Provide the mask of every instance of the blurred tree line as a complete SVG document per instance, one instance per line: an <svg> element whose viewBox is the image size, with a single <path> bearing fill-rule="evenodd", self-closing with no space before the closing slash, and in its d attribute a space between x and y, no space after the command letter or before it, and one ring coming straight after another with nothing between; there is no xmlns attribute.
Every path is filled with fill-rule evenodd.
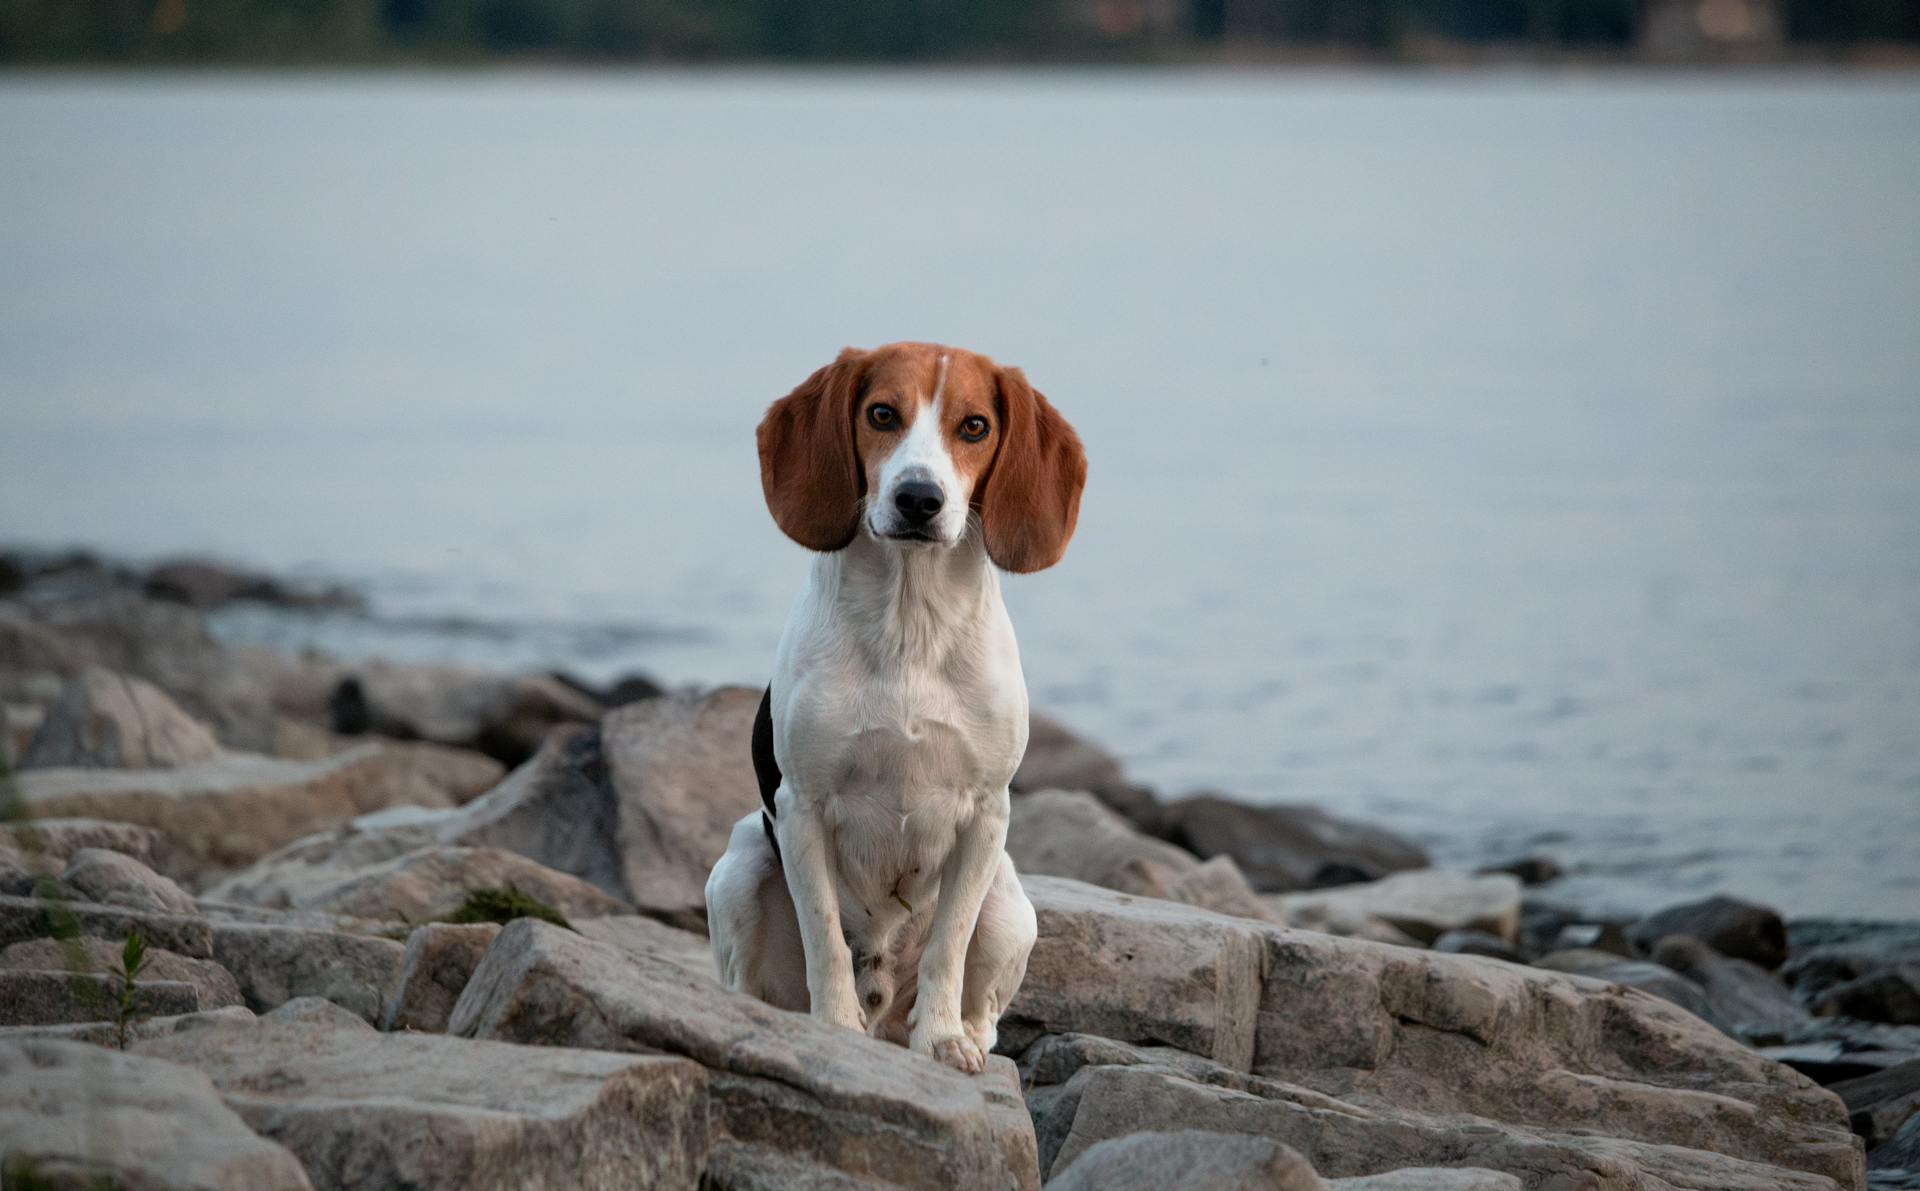
<svg viewBox="0 0 1920 1191"><path fill-rule="evenodd" d="M1383 55L1418 54L1414 47L1522 45L1546 50L1629 51L1644 44L1650 23L1676 14L1681 28L1738 20L1750 10L1771 44L1812 48L1920 41L1920 0L0 0L0 63L335 63L528 57L580 61L820 60L825 61L1094 61L1201 56L1223 49L1325 50Z"/></svg>

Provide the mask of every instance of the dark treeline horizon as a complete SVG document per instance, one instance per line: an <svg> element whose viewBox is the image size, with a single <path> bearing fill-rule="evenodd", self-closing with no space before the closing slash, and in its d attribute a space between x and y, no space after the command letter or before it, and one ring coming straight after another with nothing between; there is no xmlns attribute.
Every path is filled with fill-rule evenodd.
<svg viewBox="0 0 1920 1191"><path fill-rule="evenodd" d="M1427 58L1499 48L1681 59L1742 58L1848 52L1863 46L1920 43L1920 0L0 0L0 62L58 64L458 62L524 58L567 61L1076 62L1173 60L1239 53L1326 52L1388 58Z"/></svg>

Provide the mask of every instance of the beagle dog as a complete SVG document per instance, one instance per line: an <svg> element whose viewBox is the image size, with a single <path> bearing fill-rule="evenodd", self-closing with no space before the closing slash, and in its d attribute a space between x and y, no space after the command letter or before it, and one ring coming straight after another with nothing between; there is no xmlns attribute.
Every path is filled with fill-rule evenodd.
<svg viewBox="0 0 1920 1191"><path fill-rule="evenodd" d="M728 988L900 1044L966 1072L980 1072L996 1040L998 1018L1020 984L1036 934L1036 918L1004 847L1009 815L1008 786L1027 746L1028 700L1015 639L994 568L1032 573L1060 560L1075 526L1087 466L1078 436L1020 372L965 350L904 342L869 351L848 349L771 407L757 430L761 479L773 520L796 542L819 553L786 625L753 737L765 808L739 821L705 888L713 953Z"/></svg>

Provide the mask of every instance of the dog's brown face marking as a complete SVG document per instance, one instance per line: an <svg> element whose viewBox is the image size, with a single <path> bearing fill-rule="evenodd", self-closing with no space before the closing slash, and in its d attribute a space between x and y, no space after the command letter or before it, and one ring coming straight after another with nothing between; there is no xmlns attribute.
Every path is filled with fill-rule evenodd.
<svg viewBox="0 0 1920 1191"><path fill-rule="evenodd" d="M962 349L904 342L869 351L848 348L770 408L757 433L761 479L770 512L783 531L809 550L836 551L847 547L859 530L893 455L912 439L915 459L926 459L925 446L938 446L954 473L945 508L957 508L964 492L966 509L976 516L988 555L1004 570L1025 573L1049 567L1060 559L1074 531L1086 475L1085 454L1073 429L1019 371ZM938 440L929 444L914 435L923 420L938 416Z"/></svg>
<svg viewBox="0 0 1920 1191"><path fill-rule="evenodd" d="M998 445L996 369L990 362L972 352L934 345L912 343L891 345L870 352L865 384L855 412L855 446L869 492L877 491L885 463L921 418L939 416L941 439L971 506L978 502L979 483L992 464Z"/></svg>

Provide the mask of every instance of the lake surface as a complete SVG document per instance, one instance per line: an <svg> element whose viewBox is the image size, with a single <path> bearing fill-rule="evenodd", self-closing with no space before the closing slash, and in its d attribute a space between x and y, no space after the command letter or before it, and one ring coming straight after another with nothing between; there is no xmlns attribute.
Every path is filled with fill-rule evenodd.
<svg viewBox="0 0 1920 1191"><path fill-rule="evenodd" d="M1316 802L1417 834L1451 864L1542 848L1576 867L1567 895L1628 908L1724 889L1802 912L1920 916L1920 84L1773 75L718 74L11 77L0 89L0 538L141 554L197 549L365 584L389 623L230 616L226 632L341 648L759 684L807 559L774 530L759 497L751 434L762 409L844 345L928 337L1019 363L1083 433L1092 467L1080 531L1063 566L1006 582L1035 701L1106 743L1166 793L1211 786L1250 799Z"/></svg>

